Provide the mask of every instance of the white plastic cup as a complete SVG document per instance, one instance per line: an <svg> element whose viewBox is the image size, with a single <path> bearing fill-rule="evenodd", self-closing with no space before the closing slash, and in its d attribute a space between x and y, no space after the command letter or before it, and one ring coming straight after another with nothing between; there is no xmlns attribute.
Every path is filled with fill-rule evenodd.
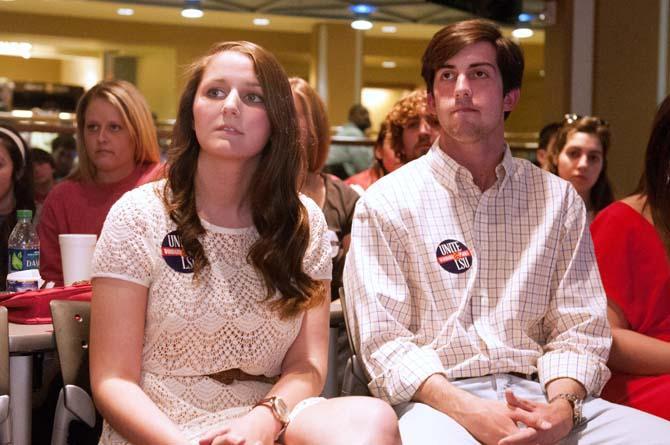
<svg viewBox="0 0 670 445"><path fill-rule="evenodd" d="M90 280L91 276L91 266L97 238L95 234L59 234L59 242L60 246L64 285L68 286L77 281Z"/></svg>

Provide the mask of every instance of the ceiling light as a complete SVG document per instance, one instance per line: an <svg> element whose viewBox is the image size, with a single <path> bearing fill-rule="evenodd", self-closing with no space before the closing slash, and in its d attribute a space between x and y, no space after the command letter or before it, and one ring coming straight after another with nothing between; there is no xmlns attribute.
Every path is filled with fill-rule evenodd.
<svg viewBox="0 0 670 445"><path fill-rule="evenodd" d="M267 26L270 24L270 20L267 18L254 18L253 20L253 24L257 26Z"/></svg>
<svg viewBox="0 0 670 445"><path fill-rule="evenodd" d="M21 118L30 118L33 116L33 112L30 110L16 110L16 109L11 111L11 115L14 117Z"/></svg>
<svg viewBox="0 0 670 445"><path fill-rule="evenodd" d="M32 44L25 42L0 41L0 55L11 56L19 56L28 59L31 57Z"/></svg>
<svg viewBox="0 0 670 445"><path fill-rule="evenodd" d="M397 32L397 27L393 25L386 25L381 28L381 31L385 33L393 33Z"/></svg>
<svg viewBox="0 0 670 445"><path fill-rule="evenodd" d="M356 15L368 15L376 11L376 7L373 6L368 4L356 4L351 6L350 5L349 10Z"/></svg>
<svg viewBox="0 0 670 445"><path fill-rule="evenodd" d="M522 13L518 15L518 21L521 22L529 22L533 20L534 16L534 15L527 13Z"/></svg>
<svg viewBox="0 0 670 445"><path fill-rule="evenodd" d="M372 22L368 20L362 19L358 19L351 22L351 26L353 29L360 30L368 30L372 28L373 26Z"/></svg>
<svg viewBox="0 0 670 445"><path fill-rule="evenodd" d="M190 19L201 18L204 14L201 7L200 0L186 0L184 7L181 12L182 17L188 18Z"/></svg>
<svg viewBox="0 0 670 445"><path fill-rule="evenodd" d="M527 38L532 37L534 33L532 29L528 28L518 28L512 31L512 36L519 39Z"/></svg>
<svg viewBox="0 0 670 445"><path fill-rule="evenodd" d="M117 9L117 14L123 16L130 16L134 15L134 10L131 8L121 8Z"/></svg>
<svg viewBox="0 0 670 445"><path fill-rule="evenodd" d="M385 68L389 69L396 68L397 64L395 61L383 61L382 63L382 67Z"/></svg>

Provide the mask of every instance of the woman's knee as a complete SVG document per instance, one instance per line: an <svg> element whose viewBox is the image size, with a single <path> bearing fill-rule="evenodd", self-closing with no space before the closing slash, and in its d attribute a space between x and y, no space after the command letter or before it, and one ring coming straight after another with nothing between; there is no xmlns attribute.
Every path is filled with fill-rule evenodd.
<svg viewBox="0 0 670 445"><path fill-rule="evenodd" d="M354 403L357 407L355 427L356 431L354 436L361 439L355 442L361 445L400 445L401 443L397 417L392 407L384 401L369 397L362 397Z"/></svg>

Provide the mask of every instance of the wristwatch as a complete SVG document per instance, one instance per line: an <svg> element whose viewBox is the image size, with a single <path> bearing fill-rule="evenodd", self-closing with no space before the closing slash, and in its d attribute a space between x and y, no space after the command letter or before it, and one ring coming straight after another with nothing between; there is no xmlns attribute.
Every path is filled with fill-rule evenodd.
<svg viewBox="0 0 670 445"><path fill-rule="evenodd" d="M586 421L586 419L582 414L583 401L580 397L575 394L569 393L561 393L554 396L548 403L550 404L556 400L563 399L569 402L572 408L573 414L572 412L573 428L574 428L580 425Z"/></svg>
<svg viewBox="0 0 670 445"><path fill-rule="evenodd" d="M282 427L281 428L276 438L280 438L287 428L290 421L289 416L289 411L287 406L285 402L281 397L277 396L273 396L264 398L257 402L254 406L254 408L260 406L265 406L269 408L274 416L280 423Z"/></svg>

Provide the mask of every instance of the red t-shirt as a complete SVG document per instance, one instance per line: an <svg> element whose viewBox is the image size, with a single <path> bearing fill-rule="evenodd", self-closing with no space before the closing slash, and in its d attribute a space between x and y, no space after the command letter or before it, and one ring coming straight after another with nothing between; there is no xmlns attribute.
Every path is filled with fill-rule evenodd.
<svg viewBox="0 0 670 445"><path fill-rule="evenodd" d="M616 202L600 212L590 226L599 268L607 297L620 307L632 330L665 341L670 341L670 264L662 241L654 226L635 210L623 202ZM645 376L614 373L601 395L607 400L627 405L670 420L670 405L666 402L670 394L670 374L655 376Z"/></svg>
<svg viewBox="0 0 670 445"><path fill-rule="evenodd" d="M348 186L356 185L360 186L364 190L365 190L380 178L374 168L368 168L348 178L344 181Z"/></svg>
<svg viewBox="0 0 670 445"><path fill-rule="evenodd" d="M42 208L37 229L40 240L40 275L46 281L53 281L58 285L63 285L62 268L58 235L70 233L100 235L105 219L112 205L126 192L138 186L156 179L160 168L160 164L144 164L138 166L130 175L118 182L109 184L100 184L69 180L65 180L56 185L49 193Z"/></svg>

